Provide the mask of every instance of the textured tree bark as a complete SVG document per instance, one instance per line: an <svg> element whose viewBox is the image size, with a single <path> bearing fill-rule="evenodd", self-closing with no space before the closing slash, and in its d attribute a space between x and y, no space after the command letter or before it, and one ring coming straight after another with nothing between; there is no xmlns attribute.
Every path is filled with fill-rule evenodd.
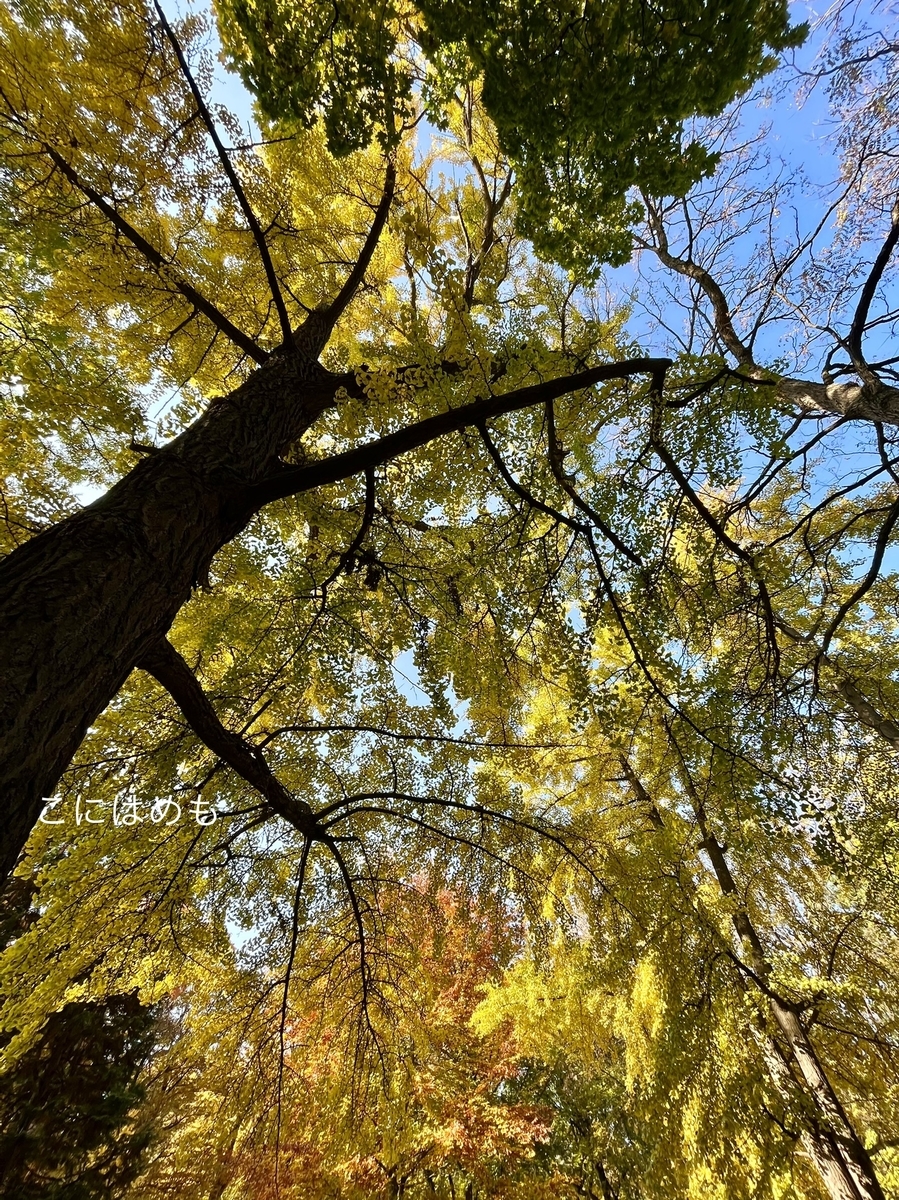
<svg viewBox="0 0 899 1200"><path fill-rule="evenodd" d="M0 838L0 878L7 876L42 810L42 797L50 796L93 719L110 703L139 659L166 633L179 609L206 574L214 554L243 528L253 511L241 502L248 488L278 471L278 455L298 439L332 401L340 381L306 354L275 355L234 392L212 403L203 416L168 446L145 458L100 500L18 548L0 564L0 799L4 816Z"/></svg>
<svg viewBox="0 0 899 1200"><path fill-rule="evenodd" d="M837 681L834 688L856 714L861 723L873 729L895 749L899 749L899 725L878 711L867 699L851 680L844 678Z"/></svg>
<svg viewBox="0 0 899 1200"><path fill-rule="evenodd" d="M812 1120L807 1120L799 1136L804 1151L817 1170L824 1184L829 1200L859 1200L858 1194L826 1133ZM757 1031L757 1041L770 1078L784 1099L788 1101L795 1092L797 1083L780 1048L763 1026Z"/></svg>
<svg viewBox="0 0 899 1200"><path fill-rule="evenodd" d="M794 405L811 415L830 413L860 420L880 422L892 425L899 424L899 389L884 385L876 387L853 383L829 384L798 379L782 378L777 383L775 393L779 402L788 405Z"/></svg>
<svg viewBox="0 0 899 1200"><path fill-rule="evenodd" d="M796 1011L773 997L769 1006L773 1019L788 1043L792 1059L799 1071L820 1117L809 1133L809 1143L814 1145L814 1159L833 1200L885 1200L884 1193L877 1178L870 1158L832 1087Z"/></svg>

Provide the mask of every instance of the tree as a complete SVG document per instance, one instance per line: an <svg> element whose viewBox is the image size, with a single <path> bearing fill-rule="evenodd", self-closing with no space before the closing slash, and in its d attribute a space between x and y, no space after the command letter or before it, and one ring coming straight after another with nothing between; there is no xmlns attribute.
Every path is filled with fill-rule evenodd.
<svg viewBox="0 0 899 1200"><path fill-rule="evenodd" d="M152 1015L133 996L112 996L101 1004L72 1002L50 1017L37 1043L17 1062L13 1072L0 1078L0 1101L4 1117L4 1132L0 1144L3 1186L10 1194L42 1200L80 1200L87 1197L121 1195L141 1170L143 1156L154 1131L143 1125L129 1128L129 1118L144 1097L136 1079L152 1033Z"/></svg>
<svg viewBox="0 0 899 1200"><path fill-rule="evenodd" d="M133 994L111 995L101 1003L72 1001L50 1016L37 1039L0 1078L0 1183L7 1194L37 1200L83 1200L93 1197L122 1195L127 1187L140 1173L153 1130L148 1123L133 1118L146 1093L137 1078L149 1055L153 1040L156 1014ZM19 877L9 881L2 894L4 950L38 918L32 904L37 890L31 881Z"/></svg>
<svg viewBox="0 0 899 1200"><path fill-rule="evenodd" d="M212 121L201 90L187 70L175 32L138 6L124 7L110 29L74 5L40 15L27 6L9 9L4 28L7 50L3 96L10 163L27 164L18 192L37 201L30 214L42 226L69 213L89 225L117 284L157 288L160 280L170 330L185 321L207 323L259 368L236 387L227 403L216 403L166 447L142 460L105 498L72 517L60 535L47 530L12 553L4 564L3 605L11 637L4 666L9 706L4 715L4 795L10 811L7 871L86 730L141 659L163 637L193 588L205 579L214 556L267 503L369 471L444 435L600 381L649 372L658 382L665 364L648 359L571 369L531 391L506 368L498 395L471 400L473 407L401 424L375 446L356 446L300 475L282 470L278 463L332 405L339 391L364 398L354 371L326 369L318 361L367 271L394 197L397 167L391 162L372 225L353 270L330 300L312 284L312 311L295 327L285 307L274 263L260 223ZM721 79L709 70L706 50L688 73L680 70L686 47L702 47L704 32L670 40L671 74L683 80L686 95L667 117L673 96L667 75L652 86L655 103L646 125L620 134L630 166L611 202L617 205L646 149L674 136L685 112L721 107L740 86L766 68L765 41L783 45L788 36L782 10L746 8L737 23L741 53L721 63ZM227 285L229 255L223 244L196 245L196 235L224 182L245 219L271 298L259 296L260 316L224 312L203 293ZM42 82L51 62L62 79L76 73L65 93L47 91ZM566 23L556 11L533 32L549 44ZM695 177L706 161L699 151L688 155L678 187ZM363 111L362 131L347 140L334 135L340 150L369 138L373 118ZM203 164L183 192L177 177L194 154ZM217 190L203 136L211 139L222 175ZM627 39L632 17L626 8L610 37ZM395 117L378 113L389 147L396 139ZM383 100L400 102L388 70ZM279 333L267 334L265 311L271 304ZM75 129L79 102L91 114L84 129ZM177 197L180 221L165 212L166 197ZM710 95L697 93L697 79L716 79ZM116 66L115 91L103 82L103 71ZM252 337L240 329L245 315L260 332ZM721 20L719 9L700 10L701 20ZM121 201L130 192L138 202L128 216ZM500 198L487 191L480 201L496 210ZM104 137L105 128L119 128L115 148ZM141 530L126 556L127 529ZM48 108L43 95L58 95L60 106ZM527 60L528 25L522 29L524 64ZM618 63L598 41L602 61ZM69 25L80 32L74 42L66 36ZM493 240L487 224L482 250ZM455 336L467 340L463 321ZM585 28L604 26L597 16ZM462 80L473 70L463 61Z"/></svg>
<svg viewBox="0 0 899 1200"><path fill-rule="evenodd" d="M733 59L707 51L720 11L678 12L636 37L630 9L555 15L474 13L468 34L444 5L388 15L384 31L343 10L324 44L316 8L221 6L226 42L270 112L259 146L244 148L238 123L209 107L201 26L124 6L110 19L72 5L53 13L24 6L6 12L3 96L8 133L12 345L7 402L24 413L14 465L31 486L9 504L11 538L65 505L64 477L105 469L82 448L91 437L117 470L131 449L142 461L100 501L15 549L3 567L22 635L9 641L10 773L16 851L82 736L83 746L27 851L42 880L42 917L7 954L3 970L36 983L4 1006L20 1053L74 989L101 998L127 979L148 1000L172 994L211 1019L223 979L231 1008L213 1027L235 1061L259 1046L262 1093L283 1070L292 999L324 980L362 1047L376 1052L401 991L401 958L384 934L389 895L420 870L476 888L483 910L516 906L539 954L555 927L605 930L603 904L642 908L660 948L645 956L622 938L616 951L621 980L661 978L677 959L663 932L682 929L694 978L721 980L706 1023L690 1024L686 998L664 1034L707 1074L698 1048L749 1031L750 1052L722 1054L762 1134L741 1142L765 1169L736 1171L741 1189L768 1185L790 1156L776 1139L801 1140L834 1198L883 1195L873 1160L889 1161L889 1093L875 1083L875 1052L889 1059L891 1011L876 999L889 949L849 972L857 1001L838 993L842 934L821 971L827 926L874 900L887 949L896 920L881 884L895 841L890 751L897 742L889 548L897 515L890 364L862 353L881 320L895 235L855 257L861 296L834 342L848 357L807 382L801 355L781 371L741 321L725 255L734 194L764 216L778 191L746 189L745 153L705 126L670 176L660 155L688 113L712 114L768 65L762 49L789 41L782 11L745 9ZM643 249L695 288L686 311L698 335L665 357L649 356L626 330L627 313L581 287L601 255L618 256L632 220ZM147 445L136 385L160 396L185 379L164 446ZM764 329L798 255L770 242L755 326ZM425 110L444 125L444 141L420 162L408 127ZM670 1087L646 1069L664 1126L657 1161L673 1162ZM627 1177L627 1147L613 1146L590 1178L602 1190ZM104 408L85 425L75 397L86 379L96 381ZM814 451L830 465L872 455L855 478L813 473ZM653 882L675 876L678 887L639 893L648 819ZM612 97L615 137L595 145L595 105ZM544 124L534 118L532 82L559 98ZM529 61L533 44L555 48L549 85ZM795 933L798 974L780 960L783 931ZM703 1153L721 1162L718 1105ZM534 245L575 268L573 277L533 256ZM64 454L46 436L40 411L52 414ZM637 804L639 828L606 819ZM821 912L819 923L794 922L796 906ZM214 1131L223 1163L234 1127ZM239 1111L247 1095L237 1087L222 1111ZM826 1007L838 1034L812 1028ZM864 169L845 199L863 203ZM590 958L572 992L592 987ZM671 201L716 164L719 173ZM697 1188L703 1172L677 1159ZM237 390L203 407L232 378ZM823 413L840 419L806 435ZM634 1105L644 1129L654 1109Z"/></svg>
<svg viewBox="0 0 899 1200"><path fill-rule="evenodd" d="M264 1017L243 1025L243 1061L239 1067L195 1019L177 1056L201 1055L206 1061L203 1089L187 1097L168 1154L161 1155L136 1188L135 1195L371 1197L550 1195L563 1180L548 1180L530 1169L535 1145L545 1137L549 1110L533 1104L509 1102L503 1094L518 1065L513 1046L502 1033L480 1038L467 1025L483 984L497 974L515 939L477 911L473 897L448 892L421 878L405 889L398 889L385 906L387 934L406 981L400 1004L379 1030L382 1051L377 1059L361 1060L344 1049L352 1027L338 995L321 985L295 990L283 1031L284 1053L280 1071L274 1068L279 1048L270 1044ZM222 1127L219 1154L209 1154L215 1126ZM266 1016L278 1022L279 995Z"/></svg>
<svg viewBox="0 0 899 1200"><path fill-rule="evenodd" d="M763 797L750 735L743 734L741 756L706 755L707 743L684 721L661 712L654 730L651 705L641 696L643 711L629 757L618 754L606 717L588 740L597 749L588 769L571 767L569 788L602 813L608 857L601 871L609 896L582 906L591 932L558 938L550 953L518 963L478 1014L479 1028L489 1029L508 1016L523 1051L550 1063L549 1081L580 1136L576 1149L620 1195L706 1194L714 1185L724 1195L755 1194L761 1185L775 1190L795 1172L794 1149L800 1142L831 1196L888 1193L894 1185L895 981L891 965L895 934L894 891L865 866L823 856L784 810ZM816 827L836 796L845 801L846 777L814 781ZM801 759L807 771L821 752L820 744ZM820 759L832 773L836 757L831 746ZM609 782L617 778L623 795L617 802ZM633 762L653 779L649 792ZM867 1147L881 1155L875 1172Z"/></svg>

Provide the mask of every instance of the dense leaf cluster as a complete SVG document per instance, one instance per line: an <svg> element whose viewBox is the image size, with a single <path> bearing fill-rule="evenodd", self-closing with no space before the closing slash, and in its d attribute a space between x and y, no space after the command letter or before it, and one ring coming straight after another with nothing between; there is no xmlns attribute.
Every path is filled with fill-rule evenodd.
<svg viewBox="0 0 899 1200"><path fill-rule="evenodd" d="M784 2L683 0L650 6L643 3L458 3L454 0L372 6L347 1L328 6L278 0L225 0L217 5L233 61L269 116L280 121L293 115L307 126L321 117L331 151L339 155L363 148L376 136L386 146L396 145L414 112L414 96L420 91L428 118L444 127L446 100L474 79L483 79L483 103L518 178L518 223L540 253L571 268L584 281L602 262L625 263L631 254L630 226L638 212L628 193L637 184L653 194L680 196L715 167L716 156L699 141L685 138L683 125L693 115L713 116L775 65L774 52L802 43L808 28L790 25Z"/></svg>

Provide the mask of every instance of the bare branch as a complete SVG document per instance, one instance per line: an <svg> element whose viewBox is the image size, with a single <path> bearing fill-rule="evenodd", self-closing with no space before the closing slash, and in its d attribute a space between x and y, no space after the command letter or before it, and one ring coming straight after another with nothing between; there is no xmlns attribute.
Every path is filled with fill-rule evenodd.
<svg viewBox="0 0 899 1200"><path fill-rule="evenodd" d="M668 268L695 281L706 295L711 303L714 315L714 327L722 342L741 366L754 366L752 352L736 333L727 300L721 288L710 272L689 258L682 258L670 253L668 239L660 213L652 201L644 195L644 200L650 227L656 240L654 245L640 238L635 239L640 247L651 251Z"/></svg>

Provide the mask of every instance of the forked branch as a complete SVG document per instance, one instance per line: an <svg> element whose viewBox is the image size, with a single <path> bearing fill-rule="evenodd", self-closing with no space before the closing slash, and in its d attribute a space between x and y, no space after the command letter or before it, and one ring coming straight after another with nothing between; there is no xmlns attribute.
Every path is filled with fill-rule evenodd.
<svg viewBox="0 0 899 1200"><path fill-rule="evenodd" d="M395 192L396 178L395 164L389 160L386 169L382 194L371 225L361 251L351 272L339 293L327 308L327 315L333 326L345 310L363 281L386 223Z"/></svg>
<svg viewBox="0 0 899 1200"><path fill-rule="evenodd" d="M695 281L705 294L711 304L714 316L714 327L721 341L741 366L754 366L752 353L736 332L726 296L718 283L709 271L688 257L682 258L670 252L668 238L661 215L651 199L644 196L648 220L655 242L651 243L641 238L635 238L638 247L653 252L662 264L677 273Z"/></svg>
<svg viewBox="0 0 899 1200"><path fill-rule="evenodd" d="M383 190L370 227L359 255L340 291L330 304L312 310L292 334L294 348L309 358L318 358L328 341L337 322L352 300L363 281L387 221L395 192L396 170L394 163L389 161L386 168Z"/></svg>
<svg viewBox="0 0 899 1200"><path fill-rule="evenodd" d="M216 150L217 154L249 227L262 262L271 294L280 322L284 345L290 346L292 342L292 329L266 240L256 215L219 135L211 113L197 84L176 35L157 0L153 2L161 27L173 49L181 71L190 90L202 121Z"/></svg>
<svg viewBox="0 0 899 1200"><path fill-rule="evenodd" d="M270 357L252 338L237 327L210 301L174 270L170 262L119 213L116 207L86 181L51 145L43 143L44 151L64 177L87 198L138 251L152 267L170 281L181 294L218 329L249 357L261 365Z"/></svg>

